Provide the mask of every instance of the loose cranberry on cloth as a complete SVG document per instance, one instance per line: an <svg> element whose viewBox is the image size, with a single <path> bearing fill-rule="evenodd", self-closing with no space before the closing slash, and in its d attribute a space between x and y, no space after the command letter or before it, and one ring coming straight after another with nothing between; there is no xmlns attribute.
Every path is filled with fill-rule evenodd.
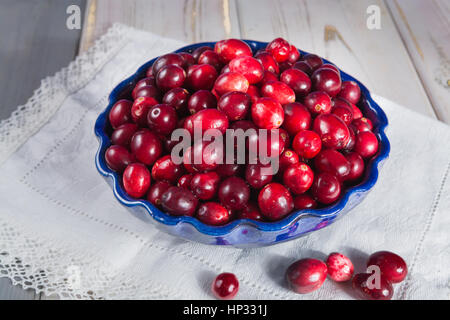
<svg viewBox="0 0 450 320"><path fill-rule="evenodd" d="M97 171L93 159L98 146L93 130L95 119L108 103L107 98L112 89L150 59L182 47L181 43L123 26L117 25L67 69L55 77L48 78L25 108L8 121L0 123L0 249L0 275L23 285L67 298L148 299L212 299L211 284L216 276L224 271L234 273L240 282L238 299L354 299L353 290L342 290L332 281L326 280L320 289L308 294L296 294L285 288L284 273L291 262L307 257L324 258L327 253L338 251L351 258L355 265L365 268L368 254L382 250L396 252L408 263L408 274L403 282L395 284L393 299L448 299L449 293L450 263L448 233L450 221L450 180L448 165L450 158L450 130L446 125L419 115L374 94L375 101L385 110L389 120L388 136L391 143L390 157L381 170L377 184L364 201L339 221L306 237L269 247L242 250L219 246L208 246L185 241L160 231L151 224L142 222L116 201L111 190ZM255 199L251 198L244 213L256 218ZM77 273L81 280L76 287L69 280ZM301 43L292 43L301 49Z"/></svg>

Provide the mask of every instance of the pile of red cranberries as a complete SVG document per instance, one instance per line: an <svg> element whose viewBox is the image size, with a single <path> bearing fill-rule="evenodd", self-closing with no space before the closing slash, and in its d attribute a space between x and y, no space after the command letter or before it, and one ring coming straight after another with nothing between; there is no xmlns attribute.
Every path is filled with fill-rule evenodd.
<svg viewBox="0 0 450 320"><path fill-rule="evenodd" d="M340 71L332 64L324 64L321 58L313 54L301 56L297 48L280 37L254 54L246 43L237 39L228 39L217 42L214 47L199 47L192 52L170 53L158 58L126 98L115 103L109 114L111 146L106 150L105 159L108 166L122 177L123 187L129 196L147 200L168 214L194 216L205 224L216 226L227 224L232 220L243 218L264 221L278 221L294 210L327 206L338 200L345 189L360 182L364 174L367 162L378 151L378 139L372 131L372 123L362 113L358 106L361 94L358 84L352 81L341 81ZM170 154L177 142L170 136L175 129L183 128L192 134L194 123L201 123L202 130L218 129L223 135L227 129L258 129L277 130L279 138L273 141L267 137L267 144L270 156L279 158L279 171L268 175L263 162L223 163L217 152L205 152L210 142L206 140L193 144L183 155L184 163L175 164ZM261 135L255 134L247 138L257 142ZM199 156L200 163L193 162L192 158Z"/></svg>

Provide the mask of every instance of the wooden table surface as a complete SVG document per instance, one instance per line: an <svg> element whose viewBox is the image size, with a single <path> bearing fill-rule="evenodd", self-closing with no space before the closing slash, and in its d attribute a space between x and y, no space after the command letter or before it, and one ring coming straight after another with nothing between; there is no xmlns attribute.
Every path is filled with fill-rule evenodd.
<svg viewBox="0 0 450 320"><path fill-rule="evenodd" d="M279 36L284 37L299 48L315 53L332 61L345 71L359 79L373 92L390 99L418 112L450 124L450 61L448 57L450 50L450 1L446 0L212 0L114 0L70 0L65 1L53 0L32 1L22 0L0 0L0 93L3 98L0 110L0 119L5 118L38 87L39 79L52 74L67 64L79 52L84 51L116 21L189 43L234 37L267 41ZM11 285L10 279L0 278L0 299L48 299L30 290L26 291ZM83 13L82 30L68 30L65 24L67 7L72 4L78 5ZM379 12L380 29L369 29L366 21L375 21L372 9Z"/></svg>

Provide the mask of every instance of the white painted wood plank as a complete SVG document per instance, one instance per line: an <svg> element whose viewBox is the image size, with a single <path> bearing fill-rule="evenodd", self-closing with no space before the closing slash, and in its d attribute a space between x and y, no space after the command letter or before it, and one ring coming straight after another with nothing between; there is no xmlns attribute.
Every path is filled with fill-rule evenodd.
<svg viewBox="0 0 450 320"><path fill-rule="evenodd" d="M445 122L450 124L450 60L449 56L450 48L450 2L447 0L434 0L430 1L416 0L387 0L386 3L393 17L404 42L419 74L426 91L439 118Z"/></svg>
<svg viewBox="0 0 450 320"><path fill-rule="evenodd" d="M342 69L360 80L373 92L395 101L417 111L430 116L434 116L434 112L415 69L392 20L389 12L381 0L332 0L316 0L312 1L304 0L238 0L237 5L242 38L268 41L281 35L303 50L315 53L328 59L336 64ZM366 11L368 6L374 4L381 8L381 30L369 30L366 24L367 16Z"/></svg>

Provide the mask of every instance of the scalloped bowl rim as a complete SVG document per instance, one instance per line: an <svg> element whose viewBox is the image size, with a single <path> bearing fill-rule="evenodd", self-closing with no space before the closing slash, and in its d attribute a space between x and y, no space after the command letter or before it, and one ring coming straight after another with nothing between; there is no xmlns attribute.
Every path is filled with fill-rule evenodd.
<svg viewBox="0 0 450 320"><path fill-rule="evenodd" d="M120 177L106 165L102 151L110 146L110 139L104 131L107 121L107 115L112 106L116 102L122 91L150 66L159 57L156 57L143 64L135 73L118 84L113 90L109 96L108 106L98 117L95 124L95 133L99 141L99 147L97 151L95 160L97 169L103 176L112 178L114 195L122 205L129 207L142 206L153 219L160 223L173 226L182 223L187 223L193 226L201 233L211 236L223 236L230 233L237 227L244 224L256 227L260 231L272 232L286 229L303 217L312 216L331 219L344 209L352 193L364 193L370 190L375 184L378 178L379 166L389 156L390 144L385 132L388 122L387 118L384 112L372 98L369 91L361 82L339 69L342 74L359 85L362 93L366 98L368 107L374 112L379 122L379 126L375 131L380 141L380 146L377 155L369 161L370 174L366 174L365 180L360 184L347 189L341 199L331 206L319 209L309 209L296 211L279 221L273 222L263 222L246 219L235 220L223 226L210 226L203 223L195 217L185 216L172 216L158 209L148 201L129 197L120 185ZM176 53L195 49L201 46L214 46L215 42L202 42L185 46L174 51ZM266 46L266 42L243 40L253 48L259 46ZM309 52L299 50L303 56ZM322 58L326 64L330 62Z"/></svg>

